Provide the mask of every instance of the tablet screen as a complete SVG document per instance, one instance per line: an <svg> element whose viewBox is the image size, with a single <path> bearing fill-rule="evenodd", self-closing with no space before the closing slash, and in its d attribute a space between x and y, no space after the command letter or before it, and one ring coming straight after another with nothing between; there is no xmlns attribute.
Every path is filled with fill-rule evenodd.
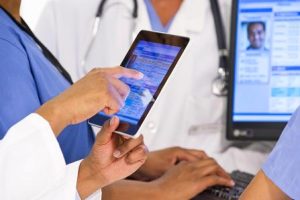
<svg viewBox="0 0 300 200"><path fill-rule="evenodd" d="M125 121L134 124L138 124L139 120L142 116L146 109L148 105L153 99L156 92L168 71L174 61L180 50L180 47L150 42L142 40L137 45L125 66L124 67L138 70L144 74L144 78L140 80L136 80L125 78L120 79L129 86L131 90L124 107L117 115L121 121Z"/></svg>
<svg viewBox="0 0 300 200"><path fill-rule="evenodd" d="M117 113L115 115L119 117L121 122L122 128L121 132L131 136L135 135L158 96L164 84L171 73L189 41L189 38L147 31L141 31L135 40L129 51L122 62L121 66L139 71L144 74L144 77L140 80L125 78L119 79L130 87L130 92L125 102L125 106ZM101 112L89 120L92 125L101 126L106 120L112 117Z"/></svg>

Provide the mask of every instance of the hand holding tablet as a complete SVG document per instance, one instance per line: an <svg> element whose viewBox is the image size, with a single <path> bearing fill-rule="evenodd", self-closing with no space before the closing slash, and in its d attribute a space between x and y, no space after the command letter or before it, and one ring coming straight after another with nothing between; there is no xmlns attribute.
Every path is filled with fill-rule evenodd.
<svg viewBox="0 0 300 200"><path fill-rule="evenodd" d="M126 100L125 105L116 115L120 120L120 125L117 130L116 133L134 138L138 137L140 133L138 131L154 103L167 80L187 45L189 41L189 38L154 32L146 31L141 31L138 35L121 64L121 66L139 71L145 75L141 80L136 80L128 78L121 78L119 79L129 86L131 90ZM100 112L89 120L90 124L101 128L105 121L112 117L101 112Z"/></svg>

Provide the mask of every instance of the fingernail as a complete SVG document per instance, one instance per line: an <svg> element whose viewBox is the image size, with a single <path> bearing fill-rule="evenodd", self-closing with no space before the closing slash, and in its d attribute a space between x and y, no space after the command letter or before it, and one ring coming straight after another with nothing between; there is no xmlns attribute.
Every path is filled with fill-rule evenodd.
<svg viewBox="0 0 300 200"><path fill-rule="evenodd" d="M140 72L138 72L138 75L141 80L144 76L144 74Z"/></svg>
<svg viewBox="0 0 300 200"><path fill-rule="evenodd" d="M116 118L114 115L110 120L110 126L114 125Z"/></svg>
<svg viewBox="0 0 300 200"><path fill-rule="evenodd" d="M122 153L118 150L115 150L113 154L113 155L115 158L119 158L121 154Z"/></svg>
<svg viewBox="0 0 300 200"><path fill-rule="evenodd" d="M230 182L231 187L232 186L236 185L235 184L235 183L232 179Z"/></svg>
<svg viewBox="0 0 300 200"><path fill-rule="evenodd" d="M148 153L149 151L148 147L145 145L144 146L145 152Z"/></svg>

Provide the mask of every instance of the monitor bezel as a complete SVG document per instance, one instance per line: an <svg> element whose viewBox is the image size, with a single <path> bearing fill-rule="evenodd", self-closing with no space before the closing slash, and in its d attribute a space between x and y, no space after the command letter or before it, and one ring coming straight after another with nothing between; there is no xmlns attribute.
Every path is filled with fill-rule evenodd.
<svg viewBox="0 0 300 200"><path fill-rule="evenodd" d="M233 0L232 5L231 21L230 46L229 66L228 89L227 112L226 133L226 137L228 140L251 141L262 141L260 140L269 141L276 141L280 137L281 133L285 126L286 126L287 122L234 122L233 119L234 91L235 75L236 56L237 30L238 16L239 0ZM235 134L235 130L241 130L241 134Z"/></svg>

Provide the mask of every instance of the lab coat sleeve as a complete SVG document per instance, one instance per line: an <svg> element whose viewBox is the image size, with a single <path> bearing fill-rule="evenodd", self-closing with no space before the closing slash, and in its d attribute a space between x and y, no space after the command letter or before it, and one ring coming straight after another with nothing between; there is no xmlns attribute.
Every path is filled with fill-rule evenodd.
<svg viewBox="0 0 300 200"><path fill-rule="evenodd" d="M48 123L43 118L36 114L32 114L10 128L5 138L1 141L0 146L0 199L32 199L41 192L55 184L64 174L64 170L66 165L58 143ZM75 199L75 192L73 192L74 197Z"/></svg>
<svg viewBox="0 0 300 200"><path fill-rule="evenodd" d="M76 189L77 180L77 176L80 163L81 162L77 162L70 164L66 167L64 176L61 176L61 180L57 182L54 186L49 188L50 189L44 192L44 193L37 197L37 199L48 200L59 199L63 200L66 199L70 199L81 200L79 195ZM101 200L101 196L102 194L100 189L93 194L84 200Z"/></svg>
<svg viewBox="0 0 300 200"><path fill-rule="evenodd" d="M101 200L102 198L102 192L103 191L99 190L97 191L93 194L84 200ZM76 200L81 200L78 194Z"/></svg>
<svg viewBox="0 0 300 200"><path fill-rule="evenodd" d="M36 114L32 114L27 117L9 129L8 133L4 139L0 141L0 199L8 199L12 200L25 199L75 199L77 191L76 190L77 178L80 161L66 166L63 156L56 138L49 124L43 118ZM102 195L101 194L98 190L98 195Z"/></svg>

